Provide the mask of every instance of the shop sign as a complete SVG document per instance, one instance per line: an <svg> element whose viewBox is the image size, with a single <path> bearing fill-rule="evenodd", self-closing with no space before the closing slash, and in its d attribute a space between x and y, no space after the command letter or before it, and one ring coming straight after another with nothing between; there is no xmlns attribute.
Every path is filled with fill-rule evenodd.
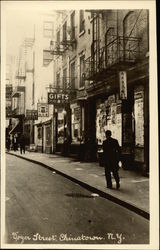
<svg viewBox="0 0 160 250"><path fill-rule="evenodd" d="M29 120L38 120L38 111L36 110L26 110L26 119Z"/></svg>
<svg viewBox="0 0 160 250"><path fill-rule="evenodd" d="M126 71L120 71L119 73L119 77L120 91L120 99L124 100L127 99L127 75Z"/></svg>
<svg viewBox="0 0 160 250"><path fill-rule="evenodd" d="M134 105L135 123L135 145L139 147L143 147L144 145L144 91L143 87L138 87L135 89L134 96L134 100L135 98Z"/></svg>
<svg viewBox="0 0 160 250"><path fill-rule="evenodd" d="M38 117L48 117L49 115L49 105L46 103L38 103L37 105L38 113Z"/></svg>
<svg viewBox="0 0 160 250"><path fill-rule="evenodd" d="M52 93L48 93L48 104L65 104L69 102L69 94L59 93L54 93L50 92Z"/></svg>

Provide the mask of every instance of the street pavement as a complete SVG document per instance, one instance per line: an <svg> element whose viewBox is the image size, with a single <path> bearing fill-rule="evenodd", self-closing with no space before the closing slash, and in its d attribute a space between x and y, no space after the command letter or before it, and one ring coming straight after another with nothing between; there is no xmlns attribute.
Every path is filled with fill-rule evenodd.
<svg viewBox="0 0 160 250"><path fill-rule="evenodd" d="M49 168L54 171L74 181L93 192L98 194L115 202L139 214L148 219L149 219L149 178L144 176L140 173L135 171L127 170L120 168L119 172L120 180L120 189L116 191L116 185L113 177L112 181L113 185L113 189L107 189L106 186L104 171L104 168L99 166L99 162L83 162L77 161L73 158L69 157L64 157L59 155L53 154L47 154L43 153L31 152L26 151L26 153L21 155L19 151L10 151L9 154L11 154Z"/></svg>
<svg viewBox="0 0 160 250"><path fill-rule="evenodd" d="M6 171L6 198L5 220L6 224L5 231L5 240L6 244L149 244L149 221L141 216L109 200L95 194L76 183L42 166L11 155L7 155L6 160L7 164Z"/></svg>

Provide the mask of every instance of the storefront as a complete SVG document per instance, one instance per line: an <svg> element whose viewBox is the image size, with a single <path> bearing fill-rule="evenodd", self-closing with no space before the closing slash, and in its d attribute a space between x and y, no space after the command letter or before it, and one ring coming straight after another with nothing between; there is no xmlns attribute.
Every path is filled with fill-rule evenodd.
<svg viewBox="0 0 160 250"><path fill-rule="evenodd" d="M51 118L50 120L44 123L44 152L47 153L52 153L52 125Z"/></svg>
<svg viewBox="0 0 160 250"><path fill-rule="evenodd" d="M85 124L85 107L79 102L75 102L70 105L71 113L71 144L70 149L71 147L71 153L75 154L81 159L83 159L84 155L84 150L85 134L84 136L85 127L84 122Z"/></svg>
<svg viewBox="0 0 160 250"><path fill-rule="evenodd" d="M128 168L130 169L136 167L140 169L144 165L148 165L147 159L149 152L149 147L148 143L149 137L148 133L149 123L148 112L147 108L149 105L148 97L148 93L145 89L149 86L147 81L137 81L128 87L128 96L126 100L122 100L120 99L118 91L113 94L109 95L105 98L104 94L100 97L95 98L96 106L96 116L95 120L97 148L97 152L102 152L102 145L105 138L105 130L111 130L113 138L117 139L121 148L123 164L124 168Z"/></svg>
<svg viewBox="0 0 160 250"><path fill-rule="evenodd" d="M44 149L44 128L42 124L43 123L38 123L40 124L35 125L35 139L36 151L39 152L43 153Z"/></svg>
<svg viewBox="0 0 160 250"><path fill-rule="evenodd" d="M122 107L122 102L119 98L119 95L117 95L119 94L111 95L107 98L105 100L101 99L98 99L96 102L96 139L99 147L101 145L105 139L105 131L107 130L111 130L112 132L112 136L117 139L121 147L122 145L122 110L121 105Z"/></svg>

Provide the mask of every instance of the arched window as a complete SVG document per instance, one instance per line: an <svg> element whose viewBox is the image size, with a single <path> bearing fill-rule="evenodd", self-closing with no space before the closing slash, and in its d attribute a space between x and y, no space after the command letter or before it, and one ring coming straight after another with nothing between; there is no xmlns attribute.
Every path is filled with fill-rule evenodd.
<svg viewBox="0 0 160 250"><path fill-rule="evenodd" d="M129 11L125 17L124 16L123 23L123 35L124 37L128 37L133 36L131 37L136 37L137 33L137 27L136 23L137 19L137 13L136 15L135 11Z"/></svg>
<svg viewBox="0 0 160 250"><path fill-rule="evenodd" d="M115 38L115 29L114 27L110 27L107 31L105 35L105 57L106 67L112 64L113 62L114 64L116 50L118 50L115 47L114 43L112 43Z"/></svg>
<svg viewBox="0 0 160 250"><path fill-rule="evenodd" d="M123 20L123 60L126 61L135 61L137 57L139 49L138 47L139 45L137 38L138 38L138 20L141 13L141 11L129 11Z"/></svg>

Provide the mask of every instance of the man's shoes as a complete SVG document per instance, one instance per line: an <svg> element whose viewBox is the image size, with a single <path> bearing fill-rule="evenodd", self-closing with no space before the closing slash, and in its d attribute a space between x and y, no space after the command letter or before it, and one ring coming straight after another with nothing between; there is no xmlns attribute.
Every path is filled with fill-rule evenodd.
<svg viewBox="0 0 160 250"><path fill-rule="evenodd" d="M107 184L107 188L112 189L112 186L108 185Z"/></svg>
<svg viewBox="0 0 160 250"><path fill-rule="evenodd" d="M118 182L116 185L116 189L119 189L120 188L120 184Z"/></svg>

